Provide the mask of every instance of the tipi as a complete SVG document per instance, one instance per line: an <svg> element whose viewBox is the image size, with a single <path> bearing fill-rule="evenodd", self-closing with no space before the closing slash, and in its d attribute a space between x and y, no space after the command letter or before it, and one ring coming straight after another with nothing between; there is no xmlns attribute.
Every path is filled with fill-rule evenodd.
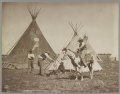
<svg viewBox="0 0 120 94"><path fill-rule="evenodd" d="M24 62L24 65L27 61L27 56L29 49L33 49L33 53L36 55L41 54L47 51L51 52L50 53L50 55L53 59L56 55L55 52L53 50L50 45L49 45L47 41L43 35L41 31L36 22L36 19L40 10L39 8L39 10L35 8L36 9L32 9L28 8L28 10L32 18L32 21L27 29L23 34L21 37L10 50L7 58L9 62L20 64L20 63L23 64Z"/></svg>
<svg viewBox="0 0 120 94"><path fill-rule="evenodd" d="M77 49L79 45L77 41L81 38L80 37L78 34L78 30L76 29L78 29L77 24L75 28L72 23L69 23L72 28L74 32L74 34L71 40L66 47L67 48L75 52ZM91 54L95 57L93 58L94 60L93 70L95 71L99 71L103 69L102 68L99 64L97 60L97 58L98 60L97 55L93 49L90 45L88 41L88 39L87 42L85 40L88 49L87 49L89 52ZM53 66L51 63L51 67L50 65L49 70L55 70L59 67L60 63L60 58L62 55L61 53L60 55L56 61L57 62L53 63ZM72 64L71 63L70 59L66 59L68 60L64 61L64 63L63 63L66 70L69 70L67 69L71 70L75 70ZM84 68L84 70L82 71L87 72L90 70L87 68L88 67ZM85 38L86 40L87 38L87 37L86 35Z"/></svg>

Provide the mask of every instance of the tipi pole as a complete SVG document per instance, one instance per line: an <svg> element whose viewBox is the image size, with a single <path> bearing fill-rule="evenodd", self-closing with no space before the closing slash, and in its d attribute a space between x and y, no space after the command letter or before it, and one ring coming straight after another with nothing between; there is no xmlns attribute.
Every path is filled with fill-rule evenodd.
<svg viewBox="0 0 120 94"><path fill-rule="evenodd" d="M8 55L14 47L15 47L19 40L17 41L16 42L7 53Z"/></svg>

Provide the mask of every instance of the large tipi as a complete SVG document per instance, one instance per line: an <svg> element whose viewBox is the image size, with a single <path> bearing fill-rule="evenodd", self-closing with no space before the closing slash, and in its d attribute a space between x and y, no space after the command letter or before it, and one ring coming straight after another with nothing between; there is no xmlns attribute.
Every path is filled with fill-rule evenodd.
<svg viewBox="0 0 120 94"><path fill-rule="evenodd" d="M41 31L36 22L36 19L39 13L40 9L32 9L28 8L28 10L32 18L32 21L27 29L20 38L10 50L7 58L9 62L14 63L20 64L20 63L22 64L27 62L27 55L29 50L32 49L34 54L36 55L41 54L47 51L51 52L50 53L50 56L53 58L55 58L56 54L55 53L51 47L48 43L48 42L43 35Z"/></svg>
<svg viewBox="0 0 120 94"><path fill-rule="evenodd" d="M80 38L80 36L78 34L78 29L77 24L75 28L72 23L69 23L72 28L74 32L74 34L71 40L67 45L66 48L71 50L75 52L77 49L79 45L78 41ZM86 43L87 49L90 55L91 53L94 57L93 56L94 62L93 69L94 71L98 71L102 70L102 68L99 64L98 61L101 61L100 57L98 57L91 45L90 45L88 41L88 37L86 36L84 36L85 40L84 40ZM66 70L75 70L70 60L71 59L68 59L63 62L63 63ZM53 63L53 66L51 63L51 67L50 65L49 70L54 70L58 69L58 68L60 64L60 59L62 56L62 54L60 54L60 55L56 61L57 62ZM88 67L87 67L83 69L84 72L88 72L89 71ZM86 40L87 38L87 42Z"/></svg>

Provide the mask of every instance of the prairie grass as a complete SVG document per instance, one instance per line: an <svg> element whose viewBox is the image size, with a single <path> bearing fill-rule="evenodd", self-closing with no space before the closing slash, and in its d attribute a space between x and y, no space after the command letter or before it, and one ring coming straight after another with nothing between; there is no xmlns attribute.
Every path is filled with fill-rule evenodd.
<svg viewBox="0 0 120 94"><path fill-rule="evenodd" d="M5 85L9 86L8 90L6 91L10 92L19 92L24 91L22 92L27 92L31 90L33 90L33 92L40 92L38 91L45 92L89 92L93 93L100 92L118 92L119 86L119 66L118 62L107 62L107 61L103 63L100 63L103 69L102 71L94 72L94 77L93 79L89 79L89 75L88 73L84 73L84 80L82 81L79 80L75 81L74 78L75 78L73 74L71 77L71 73L67 73L66 75L63 74L59 77L58 77L55 75L47 76L43 76L37 75L38 71L39 70L35 70L33 74L28 74L27 75L26 70L15 70L3 69L2 72L2 87L3 87L2 91L5 92L6 90L4 88Z"/></svg>

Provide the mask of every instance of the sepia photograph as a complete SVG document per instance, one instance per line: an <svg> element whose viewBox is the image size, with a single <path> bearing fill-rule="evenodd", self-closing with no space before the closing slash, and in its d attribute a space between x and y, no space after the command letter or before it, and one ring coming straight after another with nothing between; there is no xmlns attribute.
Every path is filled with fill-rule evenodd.
<svg viewBox="0 0 120 94"><path fill-rule="evenodd" d="M103 2L99 3L95 2L91 3L86 2L78 3L61 3L31 2L3 2L2 5L2 67L2 92L22 93L25 92L38 92L73 93L106 93L119 92L119 71L118 48L118 43L119 35L118 37L119 27L119 7L118 3L114 2Z"/></svg>

